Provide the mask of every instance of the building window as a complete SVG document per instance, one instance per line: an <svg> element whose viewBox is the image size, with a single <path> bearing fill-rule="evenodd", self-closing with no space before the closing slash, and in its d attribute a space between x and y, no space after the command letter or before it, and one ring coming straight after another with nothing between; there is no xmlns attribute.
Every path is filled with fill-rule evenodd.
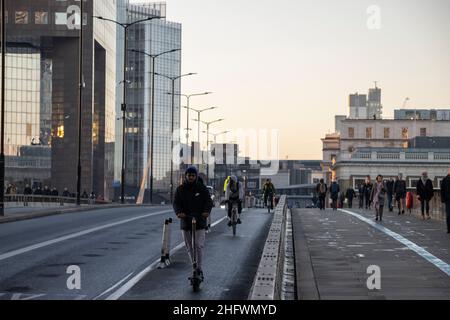
<svg viewBox="0 0 450 320"><path fill-rule="evenodd" d="M48 12L38 11L40 12L35 12L35 24L48 24Z"/></svg>
<svg viewBox="0 0 450 320"><path fill-rule="evenodd" d="M355 128L351 127L349 128L348 129L348 134L349 138L354 138L354 129Z"/></svg>
<svg viewBox="0 0 450 320"><path fill-rule="evenodd" d="M421 137L425 137L427 136L427 132L426 128L420 128L420 135Z"/></svg>
<svg viewBox="0 0 450 320"><path fill-rule="evenodd" d="M16 11L15 14L15 23L18 24L28 24L28 11Z"/></svg>
<svg viewBox="0 0 450 320"><path fill-rule="evenodd" d="M366 139L372 139L372 128L366 128Z"/></svg>
<svg viewBox="0 0 450 320"><path fill-rule="evenodd" d="M390 128L384 128L384 137L385 139L389 139L390 137Z"/></svg>
<svg viewBox="0 0 450 320"><path fill-rule="evenodd" d="M55 25L67 25L67 13L65 12L55 12Z"/></svg>
<svg viewBox="0 0 450 320"><path fill-rule="evenodd" d="M408 128L402 128L402 138L404 139L408 139L409 135L408 132Z"/></svg>

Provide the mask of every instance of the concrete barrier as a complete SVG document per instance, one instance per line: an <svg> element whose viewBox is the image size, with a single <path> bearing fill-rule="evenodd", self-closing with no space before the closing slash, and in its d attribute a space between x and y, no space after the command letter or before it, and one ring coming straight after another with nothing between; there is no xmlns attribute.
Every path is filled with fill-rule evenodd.
<svg viewBox="0 0 450 320"><path fill-rule="evenodd" d="M283 280L285 268L286 248L286 217L287 211L286 200L286 196L282 195L275 210L273 219L257 271L249 297L249 300L279 300L286 296L283 293Z"/></svg>

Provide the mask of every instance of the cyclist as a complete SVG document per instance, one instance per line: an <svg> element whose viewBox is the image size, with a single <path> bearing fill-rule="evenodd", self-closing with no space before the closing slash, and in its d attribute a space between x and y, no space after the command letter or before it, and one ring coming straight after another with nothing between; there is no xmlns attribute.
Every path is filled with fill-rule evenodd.
<svg viewBox="0 0 450 320"><path fill-rule="evenodd" d="M244 189L241 182L239 182L237 177L233 175L230 179L226 189L225 198L228 204L228 226L232 226L231 217L232 211L232 207L233 202L237 202L238 206L238 216L237 223L241 225L240 215L242 211L242 202L244 198Z"/></svg>
<svg viewBox="0 0 450 320"><path fill-rule="evenodd" d="M202 260L203 262L203 251L205 239L205 230L207 226L207 217L209 216L212 209L212 201L209 193L205 185L198 181L198 171L196 167L192 166L186 169L184 183L178 187L176 191L173 204L173 208L177 216L180 220L180 225L187 250L192 262L193 260L193 250L191 241L192 237L192 217L195 217L197 222L196 226L195 243L197 253L198 271L203 280Z"/></svg>
<svg viewBox="0 0 450 320"><path fill-rule="evenodd" d="M273 199L275 192L275 188L272 182L271 183L271 179L267 179L263 187L264 206L265 207L267 203L267 198L271 199L270 200L271 205L271 209L273 209Z"/></svg>

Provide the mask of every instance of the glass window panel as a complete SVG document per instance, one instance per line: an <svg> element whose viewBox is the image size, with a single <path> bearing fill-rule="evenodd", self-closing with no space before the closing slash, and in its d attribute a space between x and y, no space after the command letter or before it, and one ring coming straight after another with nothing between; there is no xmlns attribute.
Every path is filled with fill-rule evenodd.
<svg viewBox="0 0 450 320"><path fill-rule="evenodd" d="M48 24L48 12L38 11L39 12L35 12L35 24Z"/></svg>

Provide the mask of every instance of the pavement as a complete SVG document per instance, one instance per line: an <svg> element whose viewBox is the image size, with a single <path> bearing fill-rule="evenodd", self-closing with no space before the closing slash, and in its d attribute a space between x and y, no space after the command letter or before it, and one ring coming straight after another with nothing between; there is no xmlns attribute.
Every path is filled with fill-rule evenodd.
<svg viewBox="0 0 450 320"><path fill-rule="evenodd" d="M339 211L311 209L293 209L292 213L296 266L297 295L300 300L356 300L391 299L395 300L450 299L450 234L446 234L446 226L442 221L434 220L423 221L414 215L399 215L394 212L384 212L383 222L374 222L374 212L354 209L344 209ZM373 284L373 271L367 269L372 266L380 267L380 288L368 288L368 281Z"/></svg>

